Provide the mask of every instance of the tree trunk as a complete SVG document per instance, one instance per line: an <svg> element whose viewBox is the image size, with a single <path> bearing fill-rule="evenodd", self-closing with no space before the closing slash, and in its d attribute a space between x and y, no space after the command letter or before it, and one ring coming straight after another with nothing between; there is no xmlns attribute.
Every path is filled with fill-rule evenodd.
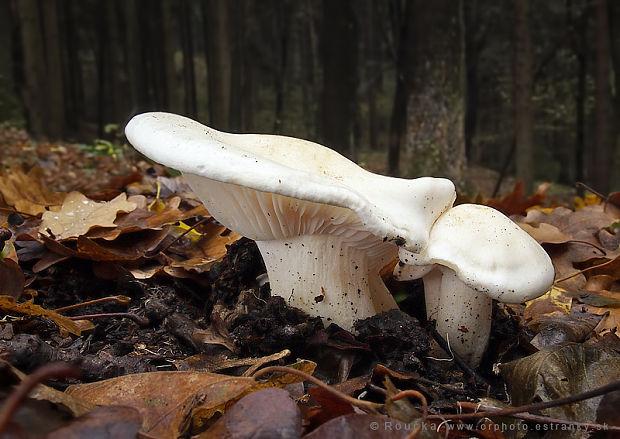
<svg viewBox="0 0 620 439"><path fill-rule="evenodd" d="M165 80L166 102L166 108L173 113L180 113L183 111L182 96L182 85L178 75L175 60L175 55L178 46L177 41L178 27L176 18L179 15L176 8L177 3L167 0L160 0L160 10L162 26L162 48L164 60L163 61L165 71L164 76Z"/></svg>
<svg viewBox="0 0 620 439"><path fill-rule="evenodd" d="M77 36L76 26L72 25L77 21L77 12L78 4L70 0L63 0L60 10L63 12L61 16L60 29L64 43L62 48L63 70L63 75L66 79L64 88L65 116L66 126L67 130L66 135L80 138L85 131L85 100L83 84L83 78L79 53L79 42Z"/></svg>
<svg viewBox="0 0 620 439"><path fill-rule="evenodd" d="M375 0L365 0L363 4L364 20L364 65L365 85L366 91L365 96L367 101L368 109L367 123L368 129L368 142L371 149L379 149L378 131L379 129L378 124L376 91L379 85L380 76L378 65L378 43L375 28L375 19L376 15Z"/></svg>
<svg viewBox="0 0 620 439"><path fill-rule="evenodd" d="M578 182L585 182L586 167L585 162L585 143L586 111L588 60L587 54L588 50L588 34L589 12L590 8L586 7L580 8L572 2L567 4L568 24L569 26L568 33L571 37L571 46L576 62L577 88L575 94L575 119L574 176L574 180ZM577 191L583 192L580 186Z"/></svg>
<svg viewBox="0 0 620 439"><path fill-rule="evenodd" d="M407 103L410 92L410 88L414 71L414 58L413 47L415 42L414 29L417 12L413 0L406 3L403 22L401 27L395 31L397 35L396 62L396 85L390 123L389 141L388 148L388 172L390 175L397 176L401 174L401 146L403 142L407 117Z"/></svg>
<svg viewBox="0 0 620 439"><path fill-rule="evenodd" d="M611 55L608 4L607 0L595 0L596 37L595 78L596 88L595 118L595 143L590 163L589 180L595 189L606 194L610 188L612 165L613 167L615 137L612 123L613 119L613 109L611 83Z"/></svg>
<svg viewBox="0 0 620 439"><path fill-rule="evenodd" d="M321 36L323 71L323 87L320 110L321 130L321 140L327 146L349 157L353 157L354 147L352 143L358 82L357 73L357 53L358 27L355 19L354 0L323 0L323 31Z"/></svg>
<svg viewBox="0 0 620 439"><path fill-rule="evenodd" d="M46 113L49 108L48 101L45 66L45 55L44 46L41 36L41 28L40 13L37 0L24 0L17 2L21 33L23 64L25 80L24 99L26 110L29 132L36 137L46 136L49 132Z"/></svg>
<svg viewBox="0 0 620 439"><path fill-rule="evenodd" d="M229 14L227 2L222 0L205 0L202 5L204 21L208 78L208 83L210 122L215 128L226 131L230 129L231 82L232 70L231 47L231 36L229 32Z"/></svg>
<svg viewBox="0 0 620 439"><path fill-rule="evenodd" d="M184 100L185 114L190 117L197 118L197 101L194 62L194 58L193 39L191 21L191 3L187 0L183 0L180 4L181 28L181 44L183 51L183 73L185 94L184 95Z"/></svg>
<svg viewBox="0 0 620 439"><path fill-rule="evenodd" d="M517 177L523 180L528 193L532 190L534 175L533 171L532 108L532 54L531 31L530 4L529 0L515 0L514 45L514 130L516 149L516 171Z"/></svg>
<svg viewBox="0 0 620 439"><path fill-rule="evenodd" d="M415 11L411 28L414 33L411 51L413 59L409 64L410 73L407 77L410 83L407 104L407 124L405 133L404 156L400 159L407 176L422 176L427 175L449 177L460 187L462 183L465 161L464 122L465 83L463 1L445 0L430 2L420 0L414 1Z"/></svg>
<svg viewBox="0 0 620 439"><path fill-rule="evenodd" d="M148 100L147 77L145 65L145 61L144 50L141 37L144 32L146 27L142 21L139 10L138 0L125 0L124 5L125 9L123 14L125 19L124 27L126 31L125 46L125 60L128 66L129 80L129 91L131 98L133 114L149 110Z"/></svg>
<svg viewBox="0 0 620 439"><path fill-rule="evenodd" d="M54 139L61 139L65 132L65 119L64 88L61 49L61 43L58 22L58 6L56 0L48 0L41 3L44 23L44 40L46 57L47 83L46 90L49 97L48 103L49 107L44 116L48 119L48 130L47 135Z"/></svg>

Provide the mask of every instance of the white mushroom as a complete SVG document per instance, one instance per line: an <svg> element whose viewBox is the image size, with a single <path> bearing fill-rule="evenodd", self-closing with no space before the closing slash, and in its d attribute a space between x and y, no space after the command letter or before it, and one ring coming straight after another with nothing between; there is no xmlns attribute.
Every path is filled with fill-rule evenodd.
<svg viewBox="0 0 620 439"><path fill-rule="evenodd" d="M395 275L401 279L416 279L422 277L424 281L427 317L436 320L436 329L450 344L451 348L473 366L477 366L486 348L490 334L493 299L510 303L520 303L535 298L548 291L554 279L554 271L550 258L537 242L508 218L494 209L482 205L463 204L448 210L440 216L432 228L428 247L417 255L401 248L399 255L402 263L395 268Z"/></svg>
<svg viewBox="0 0 620 439"><path fill-rule="evenodd" d="M272 293L281 296L291 305L351 330L354 321L397 307L378 274L380 268L397 256L397 244L417 253L427 246L431 224L455 201L454 185L447 179L425 178L409 180L386 177L370 173L333 151L315 143L283 136L223 133L181 116L164 113L146 113L134 117L126 127L126 136L134 147L155 161L179 170L213 216L226 227L256 241L267 267Z"/></svg>

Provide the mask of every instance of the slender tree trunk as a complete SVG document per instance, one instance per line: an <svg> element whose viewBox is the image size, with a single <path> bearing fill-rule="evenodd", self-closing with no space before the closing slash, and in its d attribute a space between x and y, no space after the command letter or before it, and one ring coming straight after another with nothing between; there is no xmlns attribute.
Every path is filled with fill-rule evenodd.
<svg viewBox="0 0 620 439"><path fill-rule="evenodd" d="M126 31L125 46L125 61L128 65L129 77L129 88L128 92L130 93L133 113L136 113L149 110L148 85L146 80L147 76L146 71L146 59L142 45L142 35L146 30L141 16L139 7L138 0L125 0L123 5L125 10L123 15L125 19L124 27Z"/></svg>
<svg viewBox="0 0 620 439"><path fill-rule="evenodd" d="M219 130L230 130L231 86L232 69L231 48L229 28L229 19L228 2L220 0L205 0L202 4L205 29L206 53L207 63L210 123Z"/></svg>
<svg viewBox="0 0 620 439"><path fill-rule="evenodd" d="M79 42L75 26L78 4L70 0L64 0L61 5L62 17L60 29L64 43L63 48L63 75L66 79L64 89L65 95L64 99L65 103L65 117L67 129L67 135L80 137L85 129L85 100L83 84L82 64L79 55Z"/></svg>
<svg viewBox="0 0 620 439"><path fill-rule="evenodd" d="M515 0L514 27L514 108L514 118L516 150L516 173L518 178L523 179L527 193L532 190L534 177L533 168L532 111L532 54L531 31L530 0Z"/></svg>
<svg viewBox="0 0 620 439"><path fill-rule="evenodd" d="M567 6L568 21L569 27L568 31L571 36L571 45L576 61L577 88L575 94L575 146L574 150L575 170L575 180L583 183L586 179L585 175L586 171L585 160L585 140L587 77L588 30L589 16L589 7L577 8L573 2L569 2Z"/></svg>
<svg viewBox="0 0 620 439"><path fill-rule="evenodd" d="M62 65L61 44L58 22L58 4L57 0L48 0L41 3L44 23L44 40L46 57L47 75L47 92L49 96L49 108L45 116L48 120L48 130L47 134L54 139L58 139L62 138L65 132L65 123L64 82Z"/></svg>
<svg viewBox="0 0 620 439"><path fill-rule="evenodd" d="M16 89L14 81L14 67L12 58L14 49L13 24L13 11L10 2L0 2L0 90L8 92ZM8 118L14 118L19 110L17 108L9 113L3 115ZM0 107L4 107L1 102Z"/></svg>
<svg viewBox="0 0 620 439"><path fill-rule="evenodd" d="M21 31L22 51L25 81L24 100L30 133L37 138L48 134L48 125L46 117L46 111L49 107L47 90L45 66L45 54L43 42L41 38L41 23L37 0L22 0L17 3Z"/></svg>
<svg viewBox="0 0 620 439"><path fill-rule="evenodd" d="M365 92L368 108L367 124L368 128L368 143L372 149L379 149L379 142L378 138L379 124L377 110L377 93L378 81L381 79L378 70L378 43L375 28L375 24L377 12L375 6L375 0L365 0L363 4L364 34L364 63L363 63L365 79Z"/></svg>
<svg viewBox="0 0 620 439"><path fill-rule="evenodd" d="M164 58L163 63L165 71L164 75L165 79L166 103L166 108L173 113L181 113L183 110L182 95L182 85L177 72L177 67L175 61L175 54L177 50L178 21L176 19L179 15L177 11L178 3L167 0L160 0L160 8L162 27L162 49Z"/></svg>
<svg viewBox="0 0 620 439"><path fill-rule="evenodd" d="M358 26L355 19L354 6L355 0L324 0L323 5L322 59L323 63L323 88L321 102L320 113L322 140L324 144L350 157L354 155L354 147L352 143L355 113L355 106L357 102L358 69L357 56Z"/></svg>
<svg viewBox="0 0 620 439"><path fill-rule="evenodd" d="M483 44L484 39L477 36L479 26L478 11L479 5L477 1L465 1L464 5L465 21L465 28L464 32L465 38L466 90L465 113L465 125L464 129L466 157L468 161L474 159L473 142L476 133L478 110L478 61Z"/></svg>
<svg viewBox="0 0 620 439"><path fill-rule="evenodd" d="M464 21L462 0L438 0L431 2L420 0L414 2L416 11L413 17L412 29L415 35L412 47L413 60L411 64L410 85L407 106L407 123L405 135L405 154L400 161L407 167L403 170L410 176L443 176L452 179L459 187L463 182L463 171L465 164L464 121L465 79Z"/></svg>
<svg viewBox="0 0 620 439"><path fill-rule="evenodd" d="M300 61L302 70L302 93L303 111L306 131L309 137L317 137L316 129L319 113L316 111L317 105L316 95L319 81L317 72L319 65L317 43L317 36L315 20L315 3L311 0L306 0L303 4L302 23L299 27L300 34L298 38L301 47L300 51L301 55Z"/></svg>
<svg viewBox="0 0 620 439"><path fill-rule="evenodd" d="M595 143L592 157L590 161L591 165L589 179L594 188L603 193L607 193L610 188L612 165L613 167L615 137L612 123L613 117L613 108L611 84L611 55L608 4L607 0L595 0L596 37L595 78L596 86L595 120Z"/></svg>
<svg viewBox="0 0 620 439"><path fill-rule="evenodd" d="M190 117L197 118L197 101L194 62L194 56L193 41L191 21L191 3L187 0L182 0L180 4L181 26L181 43L183 50L183 67L184 87L185 91L184 98L185 114Z"/></svg>
<svg viewBox="0 0 620 439"><path fill-rule="evenodd" d="M233 132L237 132L241 130L242 122L242 97L244 74L243 51L245 47L245 35L244 30L247 26L245 21L244 8L245 0L229 0L229 4L233 7L229 15L229 28L237 30L230 33L230 50L231 76L230 80L231 84L230 101L229 130Z"/></svg>
<svg viewBox="0 0 620 439"><path fill-rule="evenodd" d="M403 23L400 29L396 30L397 38L396 61L396 85L392 110L390 124L388 151L388 174L398 176L401 172L401 145L403 142L407 120L407 105L414 68L414 57L413 48L415 41L413 26L415 25L416 9L413 0L406 3L403 18Z"/></svg>

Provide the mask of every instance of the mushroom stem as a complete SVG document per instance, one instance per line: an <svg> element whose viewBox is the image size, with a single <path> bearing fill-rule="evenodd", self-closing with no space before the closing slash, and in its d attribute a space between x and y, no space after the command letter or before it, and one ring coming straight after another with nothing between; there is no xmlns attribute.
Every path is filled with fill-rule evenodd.
<svg viewBox="0 0 620 439"><path fill-rule="evenodd" d="M370 234L362 240L351 242L342 237L329 235L299 236L282 240L256 241L267 267L271 290L271 294L283 297L289 305L302 309L312 315L321 316L327 324L335 322L347 330L352 330L354 322L397 307L396 303L379 276L380 267L396 255L396 246L391 253L369 257L368 250L363 249L365 241L373 241L378 239Z"/></svg>
<svg viewBox="0 0 620 439"><path fill-rule="evenodd" d="M450 347L472 367L477 367L487 346L490 334L492 318L492 299L468 286L460 280L452 269L445 267L439 267L441 269L432 271L424 277L425 293L428 319L436 319L436 330L449 343ZM439 283L437 272L442 279ZM436 348L434 354L438 354Z"/></svg>

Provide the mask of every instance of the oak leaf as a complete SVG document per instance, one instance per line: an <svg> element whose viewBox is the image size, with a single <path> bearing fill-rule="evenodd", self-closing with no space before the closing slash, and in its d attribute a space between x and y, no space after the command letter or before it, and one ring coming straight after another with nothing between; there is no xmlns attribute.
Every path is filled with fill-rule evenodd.
<svg viewBox="0 0 620 439"><path fill-rule="evenodd" d="M79 192L70 192L65 199L59 212L46 211L43 215L39 233L51 235L60 240L78 237L85 234L93 227L116 227L114 221L119 212L131 212L137 207L136 203L127 201L127 197L124 192L109 202L95 202Z"/></svg>

